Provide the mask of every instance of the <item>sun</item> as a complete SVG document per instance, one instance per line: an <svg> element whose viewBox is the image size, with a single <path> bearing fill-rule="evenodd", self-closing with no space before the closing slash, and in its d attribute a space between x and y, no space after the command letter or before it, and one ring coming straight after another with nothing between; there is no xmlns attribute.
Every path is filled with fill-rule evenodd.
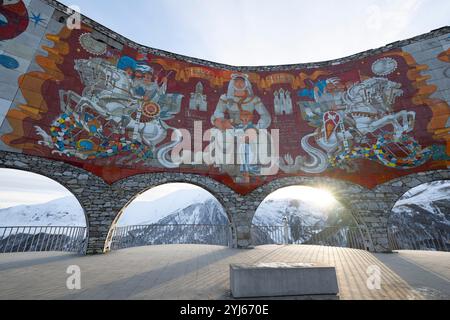
<svg viewBox="0 0 450 320"><path fill-rule="evenodd" d="M326 189L301 186L293 186L281 189L273 193L270 197L272 199L298 199L320 208L326 209L331 207L337 204L338 202L332 193Z"/></svg>

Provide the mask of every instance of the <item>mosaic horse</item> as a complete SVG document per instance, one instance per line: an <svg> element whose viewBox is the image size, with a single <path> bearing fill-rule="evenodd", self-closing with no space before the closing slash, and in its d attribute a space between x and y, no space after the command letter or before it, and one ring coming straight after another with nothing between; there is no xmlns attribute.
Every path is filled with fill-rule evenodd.
<svg viewBox="0 0 450 320"><path fill-rule="evenodd" d="M142 82L138 84L126 73L102 58L92 58L88 60L75 60L75 69L79 74L82 82L85 86L81 95L72 91L61 90L59 94L61 110L64 114L73 118L75 123L93 136L104 141L110 138L104 134L108 127L109 136L116 135L120 136L122 141L127 139L126 144L139 145L141 150L146 154L151 154L153 158L156 153L161 164L166 167L176 166L167 159L167 154L181 141L175 141L158 148L156 147L167 138L169 129L176 130L176 128L170 127L165 121L172 119L180 110L183 96L176 94L167 94L163 92L150 92L151 96L145 97L136 93L138 85L142 86ZM59 144L55 153L60 153L85 159L87 155L92 156L91 150L80 150L71 146L63 146ZM41 128L37 128L38 134L44 137L42 144L53 146L54 142ZM133 155L117 160L123 162L130 161ZM134 162L140 162L150 157L146 156L137 158ZM104 151L116 156L117 152L112 153L109 149ZM149 85L148 91L155 88ZM112 148L107 142L106 147Z"/></svg>
<svg viewBox="0 0 450 320"><path fill-rule="evenodd" d="M427 150L422 150L415 140L408 135L414 129L416 114L405 110L394 112L393 106L397 98L404 94L400 84L384 78L370 78L354 85L345 92L334 96L334 105L338 106L335 110L323 112L320 127L312 133L303 137L301 141L301 147L310 157L304 157L300 156L295 159L289 154L280 160L280 167L284 172L293 173L300 171L317 174L326 171L330 165L338 166L350 159L365 158L378 161L389 167L409 168L423 164L427 159ZM400 156L392 152L393 148L402 150L402 155ZM311 144L312 140L317 144L318 148ZM320 100L315 103L322 103Z"/></svg>

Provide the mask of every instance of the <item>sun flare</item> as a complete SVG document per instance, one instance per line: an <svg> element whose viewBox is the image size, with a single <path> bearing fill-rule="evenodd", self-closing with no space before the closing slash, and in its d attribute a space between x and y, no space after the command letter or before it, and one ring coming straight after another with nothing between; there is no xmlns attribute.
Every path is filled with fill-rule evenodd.
<svg viewBox="0 0 450 320"><path fill-rule="evenodd" d="M270 197L270 199L298 199L311 204L312 205L322 208L330 208L338 203L336 199L333 194L329 191L325 189L314 188L310 187L298 186L294 186L290 187L284 188L273 193Z"/></svg>

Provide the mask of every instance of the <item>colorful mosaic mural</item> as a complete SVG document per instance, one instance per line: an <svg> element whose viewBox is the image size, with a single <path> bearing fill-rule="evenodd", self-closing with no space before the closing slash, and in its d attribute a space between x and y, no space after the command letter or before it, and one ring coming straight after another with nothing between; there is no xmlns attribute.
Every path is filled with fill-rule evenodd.
<svg viewBox="0 0 450 320"><path fill-rule="evenodd" d="M263 67L242 72L209 63L192 63L176 57L165 57L142 47L128 45L112 46L97 36L98 32L84 23L80 29L69 29L61 19L62 14L44 1L32 1L27 8L22 1L3 1L0 7L0 80L3 88L0 92L0 150L18 152L64 161L89 170L111 183L125 177L139 173L173 171L208 175L244 194L273 179L290 175L329 176L372 187L397 177L415 172L447 168L450 164L450 77L450 33L352 61L333 63L323 67L313 66L288 67L269 72ZM170 155L184 144L182 130L196 136L199 123L202 129L258 137L265 134L273 142L275 129L280 142L274 170L264 171L264 166L250 160L257 155L247 142L234 152L240 160L239 164L206 163L195 161L195 151L190 155L193 163L177 163ZM206 140L200 142L199 151L209 147ZM34 46L26 45L31 36ZM16 87L16 95L9 94Z"/></svg>

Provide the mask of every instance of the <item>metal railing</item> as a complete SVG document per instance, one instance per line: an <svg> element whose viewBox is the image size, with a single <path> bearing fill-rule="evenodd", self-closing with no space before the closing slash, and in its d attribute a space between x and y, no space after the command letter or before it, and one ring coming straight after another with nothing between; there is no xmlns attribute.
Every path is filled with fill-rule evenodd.
<svg viewBox="0 0 450 320"><path fill-rule="evenodd" d="M12 227L0 227L0 253L38 252L51 251L58 251L84 253L86 244L86 227L62 227L54 226L48 227L14 226Z"/></svg>
<svg viewBox="0 0 450 320"><path fill-rule="evenodd" d="M296 227L292 226L260 226L252 225L252 240L254 245L279 244L293 244L314 245L318 245L338 247L344 247L367 250L368 246L364 239L362 232L358 227L344 227L340 226L320 228L316 227L304 227L300 226Z"/></svg>
<svg viewBox="0 0 450 320"><path fill-rule="evenodd" d="M391 250L413 250L436 251L441 251L450 252L450 234L435 230L428 232L424 230L401 230L395 227L388 228L388 239Z"/></svg>
<svg viewBox="0 0 450 320"><path fill-rule="evenodd" d="M203 244L229 246L231 242L231 237L230 226L226 225L187 225L189 224L167 225L154 224L150 225L140 225L120 227L115 228L113 232L111 244L111 250L115 250L141 246L156 245L181 244Z"/></svg>

